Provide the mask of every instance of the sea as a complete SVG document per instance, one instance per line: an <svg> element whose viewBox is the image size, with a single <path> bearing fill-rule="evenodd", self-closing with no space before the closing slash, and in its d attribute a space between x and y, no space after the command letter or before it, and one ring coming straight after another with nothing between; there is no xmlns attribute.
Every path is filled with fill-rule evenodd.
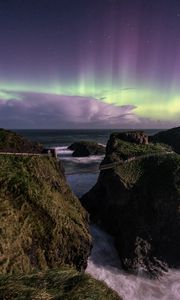
<svg viewBox="0 0 180 300"><path fill-rule="evenodd" d="M97 226L91 223L91 231L93 239L93 249L88 261L86 272L90 274L97 279L104 281L110 287L116 291L125 300L180 300L180 270L171 270L159 279L149 279L141 274L141 272L137 275L130 274L122 270L121 263L114 245L113 238ZM86 140L95 141L101 144L106 145L111 132L124 131L119 129L95 130L27 130L13 130L31 140L40 142L45 147L51 147L56 148L57 153L64 166L67 180L75 194L79 197L91 189L98 179L99 171L99 165L103 158L103 155L80 158L72 158L72 151L67 149L69 145L76 141ZM145 133L152 135L160 131L157 129L148 130L144 129Z"/></svg>

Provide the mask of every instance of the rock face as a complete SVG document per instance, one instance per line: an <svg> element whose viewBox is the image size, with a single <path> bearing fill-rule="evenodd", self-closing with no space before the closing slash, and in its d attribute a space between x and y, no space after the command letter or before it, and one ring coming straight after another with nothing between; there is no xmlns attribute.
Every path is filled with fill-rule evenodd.
<svg viewBox="0 0 180 300"><path fill-rule="evenodd" d="M79 141L81 142L76 142L69 146L68 149L74 151L72 155L72 156L77 157L84 157L92 155L101 155L105 154L105 147L103 145L99 145L98 143L91 141Z"/></svg>
<svg viewBox="0 0 180 300"><path fill-rule="evenodd" d="M19 135L14 132L8 130L2 129L0 129L0 152L4 152L25 153L42 153L43 149L43 146L40 144L36 142L32 142Z"/></svg>
<svg viewBox="0 0 180 300"><path fill-rule="evenodd" d="M180 170L180 156L175 154L167 154L167 151L160 145L146 145L126 142L118 138L117 134L113 134L108 142L106 154L105 158L102 164L106 163L117 162L116 168L102 171L99 176L97 184L86 194L81 199L82 203L89 212L92 220L107 230L110 234L114 235L116 244L122 263L123 267L127 270L135 272L142 270L151 276L156 277L166 270L168 265L172 267L180 267L180 261ZM135 157L135 159L126 163L122 162L129 157Z"/></svg>
<svg viewBox="0 0 180 300"><path fill-rule="evenodd" d="M115 133L112 135L115 139L119 139L125 141L125 142L129 142L139 144L148 144L148 136L142 131L130 131L128 132L121 132Z"/></svg>
<svg viewBox="0 0 180 300"><path fill-rule="evenodd" d="M37 270L45 270L48 268L56 268L66 265L71 266L79 270L83 270L86 266L91 247L91 238L89 232L88 221L88 217L86 212L72 192L66 182L62 168L56 159L50 157L4 155L0 155L0 211L1 215L0 228L0 273L28 273Z"/></svg>
<svg viewBox="0 0 180 300"><path fill-rule="evenodd" d="M174 151L180 154L180 127L176 127L178 128L174 128L164 131L162 131L158 133L151 137L151 141L157 143L164 143L170 145Z"/></svg>

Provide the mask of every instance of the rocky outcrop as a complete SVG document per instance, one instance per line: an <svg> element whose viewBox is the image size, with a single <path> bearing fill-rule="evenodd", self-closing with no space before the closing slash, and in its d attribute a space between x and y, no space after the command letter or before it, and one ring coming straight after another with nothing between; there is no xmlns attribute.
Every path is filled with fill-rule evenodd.
<svg viewBox="0 0 180 300"><path fill-rule="evenodd" d="M99 224L115 237L116 246L124 268L129 271L136 272L142 270L151 276L156 277L163 273L163 271L167 270L167 266L176 267L180 267L180 209L180 156L173 154L168 154L166 150L160 145L148 145L131 143L120 140L116 134L113 134L108 142L106 155L102 164L110 162L116 162L118 163L114 169L105 170L100 173L97 184L86 194L82 197L81 201L90 214L92 221ZM135 157L127 163L123 161L129 157Z"/></svg>
<svg viewBox="0 0 180 300"><path fill-rule="evenodd" d="M0 154L0 211L1 215L0 230L0 273L28 273L37 270L45 270L48 268L56 268L66 265L71 266L79 270L85 269L91 248L91 237L89 232L88 217L86 212L70 189L66 182L63 170L58 161L52 157L42 156L26 156L6 155Z"/></svg>
<svg viewBox="0 0 180 300"><path fill-rule="evenodd" d="M72 155L72 156L77 157L84 157L92 155L101 155L105 154L105 147L103 145L99 145L98 143L91 141L79 141L81 142L76 142L69 146L68 149L74 151Z"/></svg>
<svg viewBox="0 0 180 300"><path fill-rule="evenodd" d="M180 154L180 127L176 127L168 130L162 131L158 133L151 137L150 138L152 142L157 143L163 143L171 146L174 151Z"/></svg>
<svg viewBox="0 0 180 300"><path fill-rule="evenodd" d="M129 142L139 144L148 144L148 136L142 131L130 131L128 132L120 132L112 134L111 138L112 137L116 138L114 139L119 139L125 141L125 142Z"/></svg>
<svg viewBox="0 0 180 300"><path fill-rule="evenodd" d="M32 142L28 140L16 133L9 130L6 130L1 128L0 131L0 152L5 152L24 153L42 153L43 149L43 146L40 144L36 142Z"/></svg>

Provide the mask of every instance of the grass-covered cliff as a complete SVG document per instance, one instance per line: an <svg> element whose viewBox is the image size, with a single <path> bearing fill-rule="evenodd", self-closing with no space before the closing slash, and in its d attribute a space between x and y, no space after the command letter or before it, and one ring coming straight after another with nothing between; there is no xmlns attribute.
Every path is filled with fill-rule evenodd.
<svg viewBox="0 0 180 300"><path fill-rule="evenodd" d="M79 201L74 195L67 184L60 165L55 159L43 156L26 156L4 155L0 154L0 250L1 254L0 259L0 273L14 273L23 272L27 273L39 269L44 270L49 267L57 267L63 265L68 265L73 266L79 270L85 268L91 245L91 239L88 228L87 213L82 207Z"/></svg>
<svg viewBox="0 0 180 300"><path fill-rule="evenodd" d="M120 300L119 296L104 284L94 279L90 276L84 273L92 245L89 229L88 215L76 197L71 191L66 181L63 168L60 161L48 156L36 155L15 155L13 152L41 153L42 146L28 141L10 131L0 130L0 152L10 152L13 154L4 154L0 153L0 299L7 300L25 300L29 299L44 300L56 299L67 300L82 300L86 299L93 300Z"/></svg>
<svg viewBox="0 0 180 300"><path fill-rule="evenodd" d="M165 144L157 143L156 144L145 142L147 143L141 144L137 142L129 142L128 139L130 135L131 131L129 134L129 131L127 136L126 137L125 133L115 133L111 134L110 138L107 144L106 152L106 156L105 158L106 162L111 161L116 161L125 160L129 158L133 157L156 154L162 154L166 152L170 152L172 151L171 147ZM143 139L147 138L146 134Z"/></svg>
<svg viewBox="0 0 180 300"><path fill-rule="evenodd" d="M179 210L180 204L180 156L173 153L167 153L165 146L157 145L142 145L121 140L117 137L109 140L105 159L102 164L113 161L118 163L115 168L107 170L101 171L100 175L96 184L87 194L82 197L82 203L90 213L92 220L99 224L115 237L116 245L123 265L126 270L138 272L141 269L153 276L157 276L165 269L167 264L172 267L180 267L180 243L179 239L180 229L180 214ZM127 158L134 155L136 159L123 164L123 157Z"/></svg>
<svg viewBox="0 0 180 300"><path fill-rule="evenodd" d="M40 144L39 143L30 141L21 136L22 135L17 134L14 132L0 128L0 152L5 152L24 153L28 152L29 153L41 153L43 150L43 146Z"/></svg>
<svg viewBox="0 0 180 300"><path fill-rule="evenodd" d="M37 300L104 300L122 300L115 292L110 289L103 283L94 279L90 276L86 274L80 273L72 269L61 268L58 270L49 270L45 272L34 273L29 275L18 275L10 276L8 275L4 276L0 275L0 299L17 300L26 300L30 299Z"/></svg>

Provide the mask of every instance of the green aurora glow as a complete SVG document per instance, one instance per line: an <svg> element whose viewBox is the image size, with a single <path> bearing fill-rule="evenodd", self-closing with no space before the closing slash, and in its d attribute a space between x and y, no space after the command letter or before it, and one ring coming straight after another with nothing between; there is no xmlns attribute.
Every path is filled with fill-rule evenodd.
<svg viewBox="0 0 180 300"><path fill-rule="evenodd" d="M177 120L180 115L180 92L171 89L169 92L151 88L149 87L133 85L132 83L128 85L119 85L123 87L121 88L117 85L112 87L106 83L103 85L97 85L94 83L86 84L84 80L80 80L78 84L61 85L57 83L50 85L42 85L19 83L18 82L14 83L0 82L0 99L6 101L15 99L23 101L23 93L34 93L58 95L89 97L97 99L97 101L102 101L109 104L113 104L117 106L129 105L133 105L136 107L134 111L138 116L148 118L150 117L157 120L171 120L175 119ZM60 97L58 101L61 101Z"/></svg>

